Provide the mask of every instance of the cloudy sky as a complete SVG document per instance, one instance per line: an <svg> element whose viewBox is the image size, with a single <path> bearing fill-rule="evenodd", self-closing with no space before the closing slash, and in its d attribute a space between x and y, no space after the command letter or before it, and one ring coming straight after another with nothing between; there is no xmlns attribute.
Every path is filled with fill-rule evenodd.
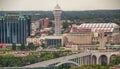
<svg viewBox="0 0 120 69"><path fill-rule="evenodd" d="M110 10L108 9L120 9L120 0L58 0L59 5L61 6L62 10L95 10L106 9ZM0 0L0 9L3 10L53 10L54 6L57 4L57 0Z"/></svg>

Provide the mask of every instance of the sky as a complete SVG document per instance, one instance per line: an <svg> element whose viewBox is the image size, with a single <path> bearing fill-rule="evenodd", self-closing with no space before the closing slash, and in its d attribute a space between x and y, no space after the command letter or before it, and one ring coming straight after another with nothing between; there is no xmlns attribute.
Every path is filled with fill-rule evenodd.
<svg viewBox="0 0 120 69"><path fill-rule="evenodd" d="M60 5L61 9L65 11L69 11L72 10L70 11L89 10L109 10L120 9L120 0L58 0L58 3L57 1L57 0L0 0L0 10L9 10L7 11L12 10L42 10L49 11L53 10L55 6L57 3Z"/></svg>

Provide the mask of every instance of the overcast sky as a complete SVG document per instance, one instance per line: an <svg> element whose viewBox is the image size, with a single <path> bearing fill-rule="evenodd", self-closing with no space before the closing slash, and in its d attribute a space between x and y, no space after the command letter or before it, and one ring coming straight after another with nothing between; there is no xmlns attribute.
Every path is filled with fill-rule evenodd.
<svg viewBox="0 0 120 69"><path fill-rule="evenodd" d="M62 10L93 10L108 9L120 9L120 0L58 0L58 2ZM0 9L5 10L46 10L50 11L48 10L53 10L53 9L57 3L57 0L0 0Z"/></svg>

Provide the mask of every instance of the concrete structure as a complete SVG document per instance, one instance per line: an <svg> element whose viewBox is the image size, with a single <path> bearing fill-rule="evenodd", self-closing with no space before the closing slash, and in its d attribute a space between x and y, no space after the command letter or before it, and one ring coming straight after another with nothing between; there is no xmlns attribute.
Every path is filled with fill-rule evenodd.
<svg viewBox="0 0 120 69"><path fill-rule="evenodd" d="M53 11L55 22L55 29L54 27L55 32L54 35L56 36L60 36L61 34L61 17L62 11L59 5L57 4L54 9Z"/></svg>
<svg viewBox="0 0 120 69"><path fill-rule="evenodd" d="M43 39L44 43L46 47L52 47L52 48L56 47L60 47L62 42L62 36L47 36L40 38Z"/></svg>
<svg viewBox="0 0 120 69"><path fill-rule="evenodd" d="M92 64L96 64L105 65L109 64L114 58L115 56L120 54L120 52L95 52L91 54L92 59L90 60L92 60Z"/></svg>
<svg viewBox="0 0 120 69"><path fill-rule="evenodd" d="M30 37L26 39L27 45L30 43L33 43L35 45L40 45L41 44L40 39L41 38L32 37L31 39Z"/></svg>
<svg viewBox="0 0 120 69"><path fill-rule="evenodd" d="M70 45L88 45L92 44L92 33L80 33L82 34L78 33L74 33L76 34L63 34L63 39L62 44L63 46Z"/></svg>
<svg viewBox="0 0 120 69"><path fill-rule="evenodd" d="M45 61L33 64L25 66L23 67L43 67L54 66L58 66L65 63L72 63L78 66L79 66L79 63L75 63L77 62L77 58L82 57L84 57L90 55L90 53L83 53L79 54L76 54L68 56L57 58L50 60ZM83 61L83 58L80 60ZM83 62L80 63L83 64Z"/></svg>
<svg viewBox="0 0 120 69"><path fill-rule="evenodd" d="M99 52L95 51L97 52L91 52L81 53L75 54L68 56L57 58L45 61L33 64L25 66L23 67L32 67L30 68L35 67L47 67L50 66L48 67L55 66L59 66L63 64L73 64L77 66L85 65L94 64L106 65L110 63L111 60L113 60L113 57L116 55L120 54L120 52Z"/></svg>
<svg viewBox="0 0 120 69"><path fill-rule="evenodd" d="M119 34L120 36L119 27L117 24L113 23L84 23L79 26L76 25L72 26L71 31L70 33L63 35L63 39L62 44L64 46L69 47L74 45L75 47L75 45L80 46L84 48L86 47L84 46L90 46L92 47L88 47L91 48L96 49L94 48L93 48L94 44L97 48L98 49L99 49L103 50L108 49L108 45L108 43L110 47L109 48L109 49L112 48L113 45L119 45L120 43L120 41L119 36L120 38ZM106 45L107 47L105 47ZM85 48L89 48L87 47Z"/></svg>

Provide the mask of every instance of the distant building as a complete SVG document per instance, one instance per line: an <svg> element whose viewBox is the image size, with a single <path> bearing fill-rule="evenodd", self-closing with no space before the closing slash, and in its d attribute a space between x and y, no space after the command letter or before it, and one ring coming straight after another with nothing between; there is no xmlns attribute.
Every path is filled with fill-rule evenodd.
<svg viewBox="0 0 120 69"><path fill-rule="evenodd" d="M63 36L46 36L45 38L44 36L45 46L50 47L61 47L62 37Z"/></svg>
<svg viewBox="0 0 120 69"><path fill-rule="evenodd" d="M44 21L44 27L47 28L49 24L49 18L45 18Z"/></svg>
<svg viewBox="0 0 120 69"><path fill-rule="evenodd" d="M112 47L114 45L118 45L111 48L119 48L118 46L120 43L120 38L119 40L120 36L120 33L119 28L120 28L117 24L113 23L84 23L82 24L77 26L77 25L72 26L70 33L63 35L62 44L64 46L68 47L72 47L73 45L77 45L79 50L80 47L85 48L92 49L90 48L94 49L98 49L99 46L105 46L105 44L107 49L110 43L111 45L112 43ZM103 37L102 39L100 38Z"/></svg>
<svg viewBox="0 0 120 69"><path fill-rule="evenodd" d="M50 22L48 18L43 18L41 19L40 19L36 21L33 23L32 22L32 27L31 36L36 35L34 34L39 34L40 36L41 32L40 34L41 29L48 28Z"/></svg>
<svg viewBox="0 0 120 69"><path fill-rule="evenodd" d="M55 29L54 27L55 32L54 35L59 36L61 35L61 17L62 11L59 5L57 4L54 9L53 11L55 22Z"/></svg>
<svg viewBox="0 0 120 69"><path fill-rule="evenodd" d="M47 36L43 37L43 38L45 42L45 44L44 42L45 46L50 47L58 47L59 46L60 47L62 43L61 29L61 13L62 13L61 9L58 4L57 4L54 9L53 11L54 17L55 21L54 19L55 24L54 33L55 31L54 36ZM44 25L47 25L47 21L47 20L43 22L46 22ZM42 24L42 23L41 22L41 24Z"/></svg>
<svg viewBox="0 0 120 69"><path fill-rule="evenodd" d="M79 26L74 26L71 28L71 32L69 33L79 33L83 32L86 33L90 32L93 33L93 38L91 39L95 42L98 42L99 41L98 37L101 32L105 33L104 34L105 37L106 35L107 39L107 42L110 42L110 39L111 39L114 44L120 44L120 40L116 38L119 37L120 33L119 28L120 28L117 24L113 23L84 23L82 24ZM110 38L108 38L108 37L112 37Z"/></svg>
<svg viewBox="0 0 120 69"><path fill-rule="evenodd" d="M30 36L31 22L31 18L29 16L21 15L22 14L18 15L10 14L12 15L8 15L0 16L0 43L11 44L11 43L20 44L26 44L26 39L29 35Z"/></svg>
<svg viewBox="0 0 120 69"><path fill-rule="evenodd" d="M47 28L48 28L49 22L50 24L49 18L43 18L39 20L38 19L39 24L40 25L38 25L40 29Z"/></svg>
<svg viewBox="0 0 120 69"><path fill-rule="evenodd" d="M75 33L77 34L64 34L63 37L63 46L66 45L64 46L71 45L88 45L92 44L92 33L79 33L81 34L77 33L79 34Z"/></svg>
<svg viewBox="0 0 120 69"><path fill-rule="evenodd" d="M89 29L87 30L86 31L86 32L89 31L90 28L91 32L95 32L98 33L102 31L102 32L109 33L119 33L119 26L117 24L113 23L84 23L78 26L72 27L71 32L72 33L77 32L81 32L83 28L84 29Z"/></svg>
<svg viewBox="0 0 120 69"><path fill-rule="evenodd" d="M26 39L27 43L28 46L31 42L32 43L35 45L40 45L41 43L40 42L40 38L39 38L33 37L35 38L28 38Z"/></svg>

